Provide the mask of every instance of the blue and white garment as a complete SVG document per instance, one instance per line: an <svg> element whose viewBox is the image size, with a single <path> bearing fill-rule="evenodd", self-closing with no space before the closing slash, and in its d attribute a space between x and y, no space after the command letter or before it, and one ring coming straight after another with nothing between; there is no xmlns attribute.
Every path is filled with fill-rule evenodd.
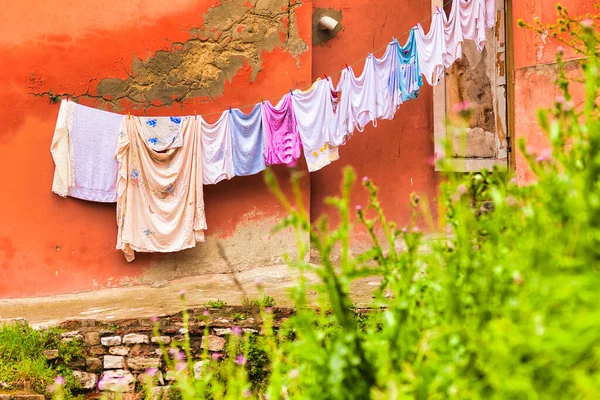
<svg viewBox="0 0 600 400"><path fill-rule="evenodd" d="M141 131L143 136L152 150L161 152L173 148L178 148L182 146L181 128L182 124L188 117L175 117L139 117L141 127Z"/></svg>
<svg viewBox="0 0 600 400"><path fill-rule="evenodd" d="M377 118L390 120L394 118L396 112L403 101L398 79L399 73L398 55L397 53L398 43L395 38L387 47L383 56L374 60L376 74L377 96Z"/></svg>
<svg viewBox="0 0 600 400"><path fill-rule="evenodd" d="M398 82L403 102L404 101L417 98L423 84L423 80L421 74L416 40L415 39L415 29L411 30L408 39L404 46L400 46L396 39L395 41L398 57L398 69L399 71Z"/></svg>
<svg viewBox="0 0 600 400"><path fill-rule="evenodd" d="M245 114L238 108L231 110L230 121L230 125L232 141L232 150L234 169L235 176L246 176L256 174L265 169L265 160L263 155L264 145L264 135L262 121L262 108L259 102L252 110L249 114Z"/></svg>

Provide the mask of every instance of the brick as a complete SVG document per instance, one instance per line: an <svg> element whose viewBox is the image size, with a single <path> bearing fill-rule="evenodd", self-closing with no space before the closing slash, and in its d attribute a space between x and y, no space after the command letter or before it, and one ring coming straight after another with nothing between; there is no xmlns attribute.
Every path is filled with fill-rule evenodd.
<svg viewBox="0 0 600 400"><path fill-rule="evenodd" d="M59 356L59 351L56 349L53 349L49 350L44 350L42 353L44 357L48 360L53 360L58 358Z"/></svg>
<svg viewBox="0 0 600 400"><path fill-rule="evenodd" d="M103 368L103 365L102 360L98 359L100 358L91 357L86 359L86 370L89 372L93 372L97 373L101 372Z"/></svg>
<svg viewBox="0 0 600 400"><path fill-rule="evenodd" d="M154 368L158 369L161 365L161 358L133 357L128 357L127 360L127 366L130 370L137 371L144 371L149 368Z"/></svg>
<svg viewBox="0 0 600 400"><path fill-rule="evenodd" d="M86 332L84 335L84 339L85 343L91 346L100 344L100 336L98 332L92 332Z"/></svg>
<svg viewBox="0 0 600 400"><path fill-rule="evenodd" d="M158 337L153 337L150 339L152 343L157 343L155 344L162 343L166 345L171 343L171 338L168 336L162 336Z"/></svg>
<svg viewBox="0 0 600 400"><path fill-rule="evenodd" d="M122 344L122 340L120 336L111 336L107 337L102 337L100 340L102 345L108 347L113 346L117 346Z"/></svg>
<svg viewBox="0 0 600 400"><path fill-rule="evenodd" d="M97 382L97 375L93 373L84 372L80 371L73 371L73 379L80 384L82 388L88 390L95 389Z"/></svg>
<svg viewBox="0 0 600 400"><path fill-rule="evenodd" d="M123 343L126 344L132 344L149 343L149 339L147 335L138 334L134 334L132 333L133 334L128 334L123 337Z"/></svg>
<svg viewBox="0 0 600 400"><path fill-rule="evenodd" d="M120 369L124 368L124 357L120 356L106 355L105 357L104 355L104 360L103 364L105 370L112 369Z"/></svg>
<svg viewBox="0 0 600 400"><path fill-rule="evenodd" d="M130 350L128 347L124 346L117 346L113 347L110 347L109 350L109 354L113 355L126 356L129 354Z"/></svg>
<svg viewBox="0 0 600 400"><path fill-rule="evenodd" d="M224 349L226 341L224 338L217 336L213 335L209 335L202 338L202 342L201 346L203 349L207 349L206 348L210 351L221 351Z"/></svg>

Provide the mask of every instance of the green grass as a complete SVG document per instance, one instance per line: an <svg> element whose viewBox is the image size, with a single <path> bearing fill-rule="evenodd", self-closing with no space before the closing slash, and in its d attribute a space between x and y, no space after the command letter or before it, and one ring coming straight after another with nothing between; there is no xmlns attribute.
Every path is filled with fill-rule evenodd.
<svg viewBox="0 0 600 400"><path fill-rule="evenodd" d="M82 353L81 343L74 341L63 343L60 339L60 333L57 329L43 330L35 330L26 324L18 323L11 323L0 326L0 379L6 386L6 390L17 390L30 385L36 393L47 394L46 389L54 380L58 376L62 376L66 379L65 390L65 398L72 398L71 390L78 388L72 377L72 371L65 365L73 359L81 357ZM59 353L59 359L51 362L47 361L43 354L43 350L57 349Z"/></svg>

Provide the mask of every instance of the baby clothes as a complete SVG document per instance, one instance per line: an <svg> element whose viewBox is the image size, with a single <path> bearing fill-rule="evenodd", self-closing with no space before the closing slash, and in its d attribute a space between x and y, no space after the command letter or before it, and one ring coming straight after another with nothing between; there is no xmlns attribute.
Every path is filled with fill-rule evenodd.
<svg viewBox="0 0 600 400"><path fill-rule="evenodd" d="M484 48L486 40L485 28L486 24L484 0L454 0L459 2L460 6L460 11L461 27L463 38L474 41L479 52L482 52Z"/></svg>
<svg viewBox="0 0 600 400"><path fill-rule="evenodd" d="M446 68L450 67L456 60L462 58L462 47L463 39L460 10L460 0L453 0L450 13L447 18L446 15L442 10L442 14L444 22L444 33L446 50L443 56L444 60L444 64Z"/></svg>
<svg viewBox="0 0 600 400"><path fill-rule="evenodd" d="M264 157L266 165L285 164L289 164L295 162L300 157L301 151L301 145L296 119L290 94L286 94L275 107L269 101L265 101L263 105L263 124L265 139Z"/></svg>
<svg viewBox="0 0 600 400"><path fill-rule="evenodd" d="M446 52L445 45L443 18L441 13L437 12L432 15L430 30L427 35L419 23L414 29L418 55L418 62L422 73L425 77L430 85L436 85L444 72L444 63L443 56Z"/></svg>
<svg viewBox="0 0 600 400"><path fill-rule="evenodd" d="M234 170L232 150L232 144L230 128L230 114L228 110L223 112L218 120L211 125L201 118L200 127L203 156L202 158L203 168L203 182L205 185L210 184L215 184L224 179L230 179L234 176Z"/></svg>
<svg viewBox="0 0 600 400"><path fill-rule="evenodd" d="M92 108L77 104L71 101L62 100L51 149L56 166L53 187L54 192L64 197L69 196L85 200L99 202L117 202L116 188L118 165L114 157L120 125L123 119L121 115Z"/></svg>
<svg viewBox="0 0 600 400"><path fill-rule="evenodd" d="M377 118L386 119L393 119L397 110L402 102L402 98L398 80L399 70L397 47L397 42L395 39L387 47L384 55L380 58L374 58L374 64L376 73L377 101Z"/></svg>
<svg viewBox="0 0 600 400"><path fill-rule="evenodd" d="M264 145L264 138L262 120L262 112L261 105L259 102L248 115L237 109L231 110L230 119L234 172L236 176L244 176L256 174L265 169L265 160L263 155Z"/></svg>
<svg viewBox="0 0 600 400"><path fill-rule="evenodd" d="M187 117L139 117L142 128L142 132L149 146L155 151L163 151L168 148L172 148L181 147L182 143L181 134L181 124Z"/></svg>
<svg viewBox="0 0 600 400"><path fill-rule="evenodd" d="M202 175L201 144L198 129L198 118L190 117L181 121L181 147L170 146L159 152L154 150L145 135L142 119L134 117L126 117L122 121L115 158L119 161L117 215L118 234L116 247L124 252L126 260L130 262L135 258L134 251L149 252L172 252L194 247L196 243L204 241L204 232L207 228L204 210Z"/></svg>
<svg viewBox="0 0 600 400"><path fill-rule="evenodd" d="M319 79L306 91L302 91L296 90L291 98L298 126L299 133L304 151L305 158L307 162L309 173L318 170L336 160L339 159L338 147L330 145L330 138L335 129L335 122L333 110L333 104L331 92L333 87L330 79L324 80Z"/></svg>
<svg viewBox="0 0 600 400"><path fill-rule="evenodd" d="M398 60L398 67L399 73L398 80L398 84L400 88L402 102L405 101L417 98L423 83L419 62L417 47L417 43L415 37L415 29L410 31L409 37L404 46L400 46L396 39L395 44Z"/></svg>

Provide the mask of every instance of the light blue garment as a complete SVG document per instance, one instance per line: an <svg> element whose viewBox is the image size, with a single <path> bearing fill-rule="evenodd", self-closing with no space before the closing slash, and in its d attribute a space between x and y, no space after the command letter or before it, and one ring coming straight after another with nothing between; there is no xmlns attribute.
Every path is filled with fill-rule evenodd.
<svg viewBox="0 0 600 400"><path fill-rule="evenodd" d="M402 95L402 100L404 101L417 98L419 94L421 86L423 85L423 79L420 70L416 43L414 29L410 31L409 38L404 46L400 46L396 40L396 43L398 52L399 78L398 82Z"/></svg>
<svg viewBox="0 0 600 400"><path fill-rule="evenodd" d="M264 139L261 104L259 102L249 114L245 114L238 108L231 110L230 122L232 139L234 170L236 176L244 176L256 174L265 169L265 161L263 153L264 145Z"/></svg>

